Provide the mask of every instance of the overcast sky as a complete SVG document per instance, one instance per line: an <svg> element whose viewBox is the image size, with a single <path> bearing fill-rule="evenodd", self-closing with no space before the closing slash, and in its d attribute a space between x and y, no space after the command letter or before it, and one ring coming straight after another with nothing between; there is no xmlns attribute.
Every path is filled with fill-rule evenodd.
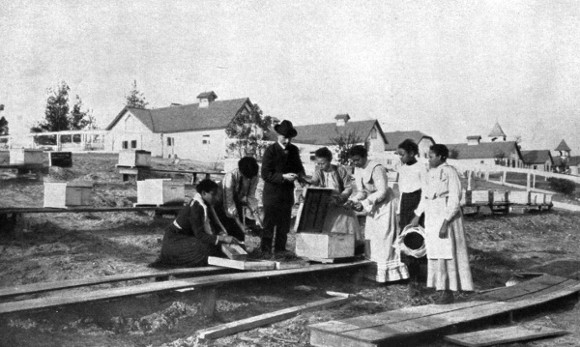
<svg viewBox="0 0 580 347"><path fill-rule="evenodd" d="M438 143L464 142L467 135L488 135L495 122L499 122L509 137L522 136L524 149L553 149L564 138L576 154L580 154L580 1L448 1L238 1L32 1L0 0L0 103L6 106L0 114L8 119L13 133L26 129L43 118L48 89L63 80L69 84L73 98L77 94L94 113L100 126L104 128L122 108L125 97L134 79L152 107L167 107L171 102L194 103L197 93L214 90L221 100L248 97L270 115L299 124L328 122L338 113L349 113L353 120L378 118L385 131L419 130L433 136Z"/></svg>

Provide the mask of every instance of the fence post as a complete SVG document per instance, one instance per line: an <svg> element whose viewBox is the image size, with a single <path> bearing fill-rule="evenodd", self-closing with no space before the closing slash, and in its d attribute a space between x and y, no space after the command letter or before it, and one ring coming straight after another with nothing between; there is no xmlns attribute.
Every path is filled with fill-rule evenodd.
<svg viewBox="0 0 580 347"><path fill-rule="evenodd" d="M536 176L534 173L532 176L532 181L533 179L532 184L532 188L536 188Z"/></svg>
<svg viewBox="0 0 580 347"><path fill-rule="evenodd" d="M507 171L506 169L503 173L502 178L502 185L505 185L507 178Z"/></svg>
<svg viewBox="0 0 580 347"><path fill-rule="evenodd" d="M467 190L472 190L472 181L473 171L469 170L468 173L468 177Z"/></svg>
<svg viewBox="0 0 580 347"><path fill-rule="evenodd" d="M531 174L529 171L527 174L527 178L526 191L528 192L532 189L530 188L531 182Z"/></svg>

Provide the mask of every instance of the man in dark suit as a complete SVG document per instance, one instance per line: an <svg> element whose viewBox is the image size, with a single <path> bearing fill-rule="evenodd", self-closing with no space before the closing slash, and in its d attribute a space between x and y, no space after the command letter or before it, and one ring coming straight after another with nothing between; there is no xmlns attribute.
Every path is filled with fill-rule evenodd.
<svg viewBox="0 0 580 347"><path fill-rule="evenodd" d="M297 132L290 121L285 120L273 127L277 134L277 142L267 148L263 156L261 174L265 183L263 191L264 221L264 232L261 242L261 248L263 252L270 253L275 228L276 236L274 248L276 252L282 252L286 250L287 235L290 229L292 207L294 203L294 181L304 176L304 168L301 161L298 148L289 142L296 136Z"/></svg>

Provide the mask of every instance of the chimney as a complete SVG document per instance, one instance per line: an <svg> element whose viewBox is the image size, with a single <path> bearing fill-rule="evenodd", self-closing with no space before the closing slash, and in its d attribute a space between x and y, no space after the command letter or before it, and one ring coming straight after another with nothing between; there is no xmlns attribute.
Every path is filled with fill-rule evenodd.
<svg viewBox="0 0 580 347"><path fill-rule="evenodd" d="M197 97L197 98L199 102L199 108L205 108L209 107L209 104L213 102L218 96L212 91L208 91L210 92L206 92L200 93Z"/></svg>
<svg viewBox="0 0 580 347"><path fill-rule="evenodd" d="M336 124L336 126L345 126L348 121L350 118L351 117L347 114L339 114L335 116Z"/></svg>
<svg viewBox="0 0 580 347"><path fill-rule="evenodd" d="M479 145L482 138L480 135L472 135L474 136L469 136L467 137L468 145Z"/></svg>
<svg viewBox="0 0 580 347"><path fill-rule="evenodd" d="M182 105L183 104L177 103L172 103L171 102L170 107L178 107Z"/></svg>

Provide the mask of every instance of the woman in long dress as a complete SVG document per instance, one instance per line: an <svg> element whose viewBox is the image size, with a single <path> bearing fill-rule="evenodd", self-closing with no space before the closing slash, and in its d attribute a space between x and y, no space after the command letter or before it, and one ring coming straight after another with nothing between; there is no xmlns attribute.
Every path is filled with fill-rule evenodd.
<svg viewBox="0 0 580 347"><path fill-rule="evenodd" d="M383 166L367 158L368 153L365 147L358 145L352 147L349 153L349 157L355 167L354 177L357 191L347 204L357 211L365 211L367 214L365 228L365 239L370 240L370 257L377 265L376 281L382 283L396 281L408 278L408 272L406 266L400 262L400 257L393 245L397 234L396 212L398 203L398 199L392 189L387 186L387 171Z"/></svg>
<svg viewBox="0 0 580 347"><path fill-rule="evenodd" d="M350 209L343 207L344 203L348 200L353 191L352 187L351 176L344 166L331 164L332 158L332 153L328 148L324 147L317 150L315 154L316 168L312 178L309 183L313 186L328 188L334 189L334 191L323 226L323 230L332 232L354 234L355 236L355 241L363 242L359 224L355 213Z"/></svg>
<svg viewBox="0 0 580 347"><path fill-rule="evenodd" d="M218 187L216 183L207 179L200 182L196 187L197 193L188 205L183 207L176 218L166 231L163 239L160 257L150 267L193 267L206 265L209 255L220 255L219 243L238 243L235 238L226 234L218 220L212 206L216 203Z"/></svg>
<svg viewBox="0 0 580 347"><path fill-rule="evenodd" d="M462 215L460 207L461 183L455 169L446 162L449 152L446 146L437 144L430 147L429 159L430 169L427 180L427 184L421 201L415 212L415 216L411 224L415 226L419 224L419 217L424 211L425 215L425 230L426 236L425 243L428 262L427 277L427 287L431 287L441 292L436 302L442 304L454 302L453 291L473 291L473 284L469 262Z"/></svg>

